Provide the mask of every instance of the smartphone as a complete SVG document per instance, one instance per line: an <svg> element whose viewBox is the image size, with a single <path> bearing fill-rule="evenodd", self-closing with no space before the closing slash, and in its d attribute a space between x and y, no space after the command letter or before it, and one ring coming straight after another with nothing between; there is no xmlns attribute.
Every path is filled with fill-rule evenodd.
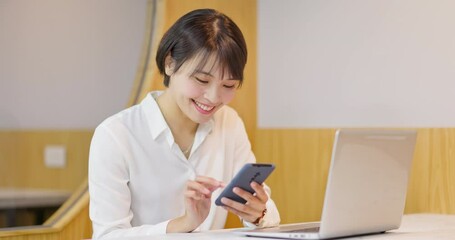
<svg viewBox="0 0 455 240"><path fill-rule="evenodd" d="M221 206L225 205L221 201L222 198L225 197L243 204L247 202L245 200L233 192L233 187L238 187L242 189L251 193L254 193L254 191L250 185L251 182L254 181L260 184L262 184L275 168L275 164L255 163L247 163L242 168L225 188L215 202L216 206Z"/></svg>

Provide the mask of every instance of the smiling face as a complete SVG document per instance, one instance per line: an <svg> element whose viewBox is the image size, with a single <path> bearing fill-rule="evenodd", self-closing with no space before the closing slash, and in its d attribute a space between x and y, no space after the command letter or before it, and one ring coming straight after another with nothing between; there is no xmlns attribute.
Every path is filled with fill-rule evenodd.
<svg viewBox="0 0 455 240"><path fill-rule="evenodd" d="M180 132L186 128L194 128L197 124L206 122L223 106L232 101L237 88L243 83L243 73L247 59L247 50L245 40L242 33L236 24L228 16L213 9L196 9L184 15L175 22L164 35L159 44L156 56L156 61L159 72L164 75L163 82L167 89L157 100L163 114L170 127L176 132Z"/></svg>
<svg viewBox="0 0 455 240"><path fill-rule="evenodd" d="M215 56L211 56L202 67L198 67L200 60L200 56L196 56L183 64L178 71L173 72L172 63L172 59L166 67L166 75L170 76L170 83L166 92L169 93L170 99L176 104L172 104L177 108L175 112L180 112L185 117L196 123L206 123L213 115L217 111L223 106L231 102L239 85L240 81L230 77L230 73L226 71L226 68L221 67L217 62Z"/></svg>

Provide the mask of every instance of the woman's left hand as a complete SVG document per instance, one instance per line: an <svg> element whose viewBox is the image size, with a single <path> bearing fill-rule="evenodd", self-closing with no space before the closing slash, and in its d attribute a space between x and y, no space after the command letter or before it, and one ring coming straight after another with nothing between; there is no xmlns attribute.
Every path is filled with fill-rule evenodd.
<svg viewBox="0 0 455 240"><path fill-rule="evenodd" d="M239 216L246 221L253 223L259 218L263 216L263 213L266 208L266 203L268 200L268 196L265 191L263 186L255 182L251 182L251 186L256 193L252 194L240 188L236 187L232 191L247 201L245 204L240 203L224 197L220 201L225 205L223 208Z"/></svg>

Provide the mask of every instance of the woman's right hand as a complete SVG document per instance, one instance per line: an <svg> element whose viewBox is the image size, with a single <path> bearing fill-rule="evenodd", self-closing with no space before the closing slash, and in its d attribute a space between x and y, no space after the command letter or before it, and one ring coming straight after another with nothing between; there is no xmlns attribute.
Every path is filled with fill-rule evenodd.
<svg viewBox="0 0 455 240"><path fill-rule="evenodd" d="M186 211L184 215L178 218L174 219L170 221L167 227L167 232L190 232L197 228L207 217L209 213L211 205L211 197L213 192L217 189L225 186L225 184L212 178L203 176L197 176L195 180L189 180L187 183L186 189L184 194L185 198L185 203Z"/></svg>

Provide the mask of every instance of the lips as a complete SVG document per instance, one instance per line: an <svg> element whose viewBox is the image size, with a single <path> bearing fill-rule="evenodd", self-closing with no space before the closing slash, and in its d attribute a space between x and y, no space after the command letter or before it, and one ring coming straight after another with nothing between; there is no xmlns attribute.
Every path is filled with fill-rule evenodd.
<svg viewBox="0 0 455 240"><path fill-rule="evenodd" d="M206 114L210 113L214 108L215 110L215 106L211 106L203 104L194 100L192 101L195 103L196 109L200 112L204 114Z"/></svg>

